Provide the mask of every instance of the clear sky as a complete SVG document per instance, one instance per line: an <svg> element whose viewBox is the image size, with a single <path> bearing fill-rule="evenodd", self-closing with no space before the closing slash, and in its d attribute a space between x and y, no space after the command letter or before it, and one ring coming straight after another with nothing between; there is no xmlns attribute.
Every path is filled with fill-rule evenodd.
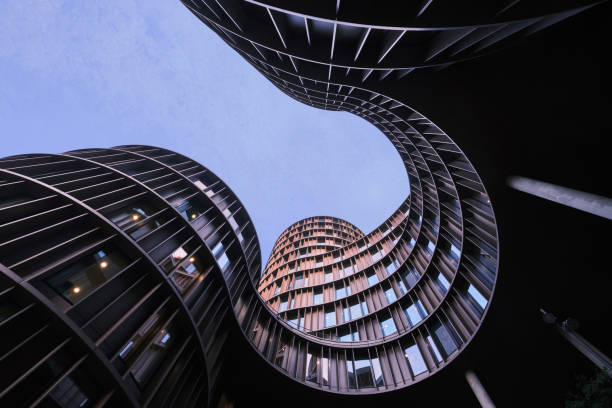
<svg viewBox="0 0 612 408"><path fill-rule="evenodd" d="M399 156L389 141L372 125L348 113L318 110L295 101L278 90L196 18L177 0L136 1L132 0L81 1L69 0L1 0L0 10L0 157L24 153L60 152L87 147L107 147L123 144L147 144L161 146L187 155L211 169L235 191L252 217L261 242L264 263L276 238L287 226L300 219L315 215L330 215L349 220L367 233L390 215L399 205L408 191L408 180Z"/></svg>

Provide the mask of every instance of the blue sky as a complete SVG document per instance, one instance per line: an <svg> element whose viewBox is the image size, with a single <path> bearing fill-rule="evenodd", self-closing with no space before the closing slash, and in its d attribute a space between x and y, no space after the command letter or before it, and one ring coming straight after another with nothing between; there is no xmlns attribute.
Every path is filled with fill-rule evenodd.
<svg viewBox="0 0 612 408"><path fill-rule="evenodd" d="M144 144L157 145L188 155L217 173L238 195L252 217L262 245L264 261L277 237L289 224L314 214L342 217L368 232L389 216L399 205L408 191L408 180L399 156L389 141L372 125L351 114L318 110L296 102L278 90L198 20L177 0L136 1L2 0L0 7L0 157L30 152L58 152L87 147L107 147L123 144Z"/></svg>

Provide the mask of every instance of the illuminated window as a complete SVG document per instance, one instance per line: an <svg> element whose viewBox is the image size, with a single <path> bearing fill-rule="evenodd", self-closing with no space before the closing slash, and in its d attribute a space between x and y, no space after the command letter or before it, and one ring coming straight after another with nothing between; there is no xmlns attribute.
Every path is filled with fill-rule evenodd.
<svg viewBox="0 0 612 408"><path fill-rule="evenodd" d="M58 293L69 302L73 304L84 298L90 293L121 271L129 262L125 256L113 247L110 246L83 257L46 279L46 282Z"/></svg>

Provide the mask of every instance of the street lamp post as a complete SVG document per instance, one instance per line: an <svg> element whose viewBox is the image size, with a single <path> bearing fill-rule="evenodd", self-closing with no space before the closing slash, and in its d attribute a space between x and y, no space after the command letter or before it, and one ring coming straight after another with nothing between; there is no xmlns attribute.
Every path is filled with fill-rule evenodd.
<svg viewBox="0 0 612 408"><path fill-rule="evenodd" d="M465 374L466 379L471 388L479 402L482 408L495 408L495 406L482 384L478 378L473 371L469 370Z"/></svg>
<svg viewBox="0 0 612 408"><path fill-rule="evenodd" d="M612 378L612 360L609 358L594 346L575 331L579 326L578 322L575 319L569 318L560 323L557 321L557 317L553 314L541 309L540 310L543 316L543 320L547 323L555 325L559 333L565 338L590 360Z"/></svg>

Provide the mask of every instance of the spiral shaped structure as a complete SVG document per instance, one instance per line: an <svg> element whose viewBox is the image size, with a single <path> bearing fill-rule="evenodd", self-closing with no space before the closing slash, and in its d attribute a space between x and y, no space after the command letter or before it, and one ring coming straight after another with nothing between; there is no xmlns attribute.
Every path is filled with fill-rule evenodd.
<svg viewBox="0 0 612 408"><path fill-rule="evenodd" d="M108 149L87 149L58 154L28 154L0 159L0 337L2 341L0 400L3 406L201 406L218 404L228 336L237 329L269 367L304 385L331 393L368 394L405 388L438 372L456 358L475 336L490 305L497 277L499 239L491 202L482 181L460 148L433 122L401 101L383 94L384 82L400 78L417 69L439 68L499 48L584 9L585 5L565 11L542 11L515 1L502 5L489 1L473 15L449 12L459 5L444 4L443 13L435 13L438 2L427 1L415 8L406 26L405 2L391 2L384 11L366 2L307 2L286 7L282 1L192 0L183 3L280 89L300 101L319 108L352 112L376 125L397 149L409 177L409 194L396 211L377 228L366 235L350 223L333 217L311 217L290 226L279 238L262 276L261 254L255 228L239 198L211 170L180 154L156 147L127 145Z"/></svg>

